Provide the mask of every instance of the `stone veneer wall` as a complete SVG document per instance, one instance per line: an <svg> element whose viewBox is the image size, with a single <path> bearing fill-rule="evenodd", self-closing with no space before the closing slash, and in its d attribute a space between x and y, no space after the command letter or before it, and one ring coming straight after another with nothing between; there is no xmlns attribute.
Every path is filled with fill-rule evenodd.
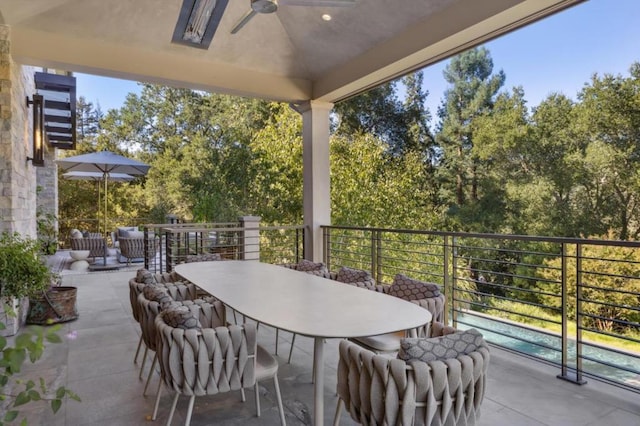
<svg viewBox="0 0 640 426"><path fill-rule="evenodd" d="M55 162L56 156L56 149L45 144L44 160L45 164L44 167L37 167L37 177L36 181L37 187L37 212L49 214L53 214L56 219L56 231L58 228L58 189L57 166Z"/></svg>
<svg viewBox="0 0 640 426"><path fill-rule="evenodd" d="M18 232L24 235L36 237L36 214L37 200L36 193L37 177L36 168L25 159L32 154L32 130L31 109L26 104L26 96L35 93L34 76L35 68L20 65L13 61L10 52L10 26L0 25L0 231Z"/></svg>

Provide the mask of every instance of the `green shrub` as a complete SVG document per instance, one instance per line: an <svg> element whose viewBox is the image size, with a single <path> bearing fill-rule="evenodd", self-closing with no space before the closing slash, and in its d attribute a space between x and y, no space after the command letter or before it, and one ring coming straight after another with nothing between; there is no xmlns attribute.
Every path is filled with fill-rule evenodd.
<svg viewBox="0 0 640 426"><path fill-rule="evenodd" d="M0 236L0 297L4 298L11 297L20 298L38 295L49 288L52 278L52 274L40 255L40 245L37 240L14 233L3 232Z"/></svg>

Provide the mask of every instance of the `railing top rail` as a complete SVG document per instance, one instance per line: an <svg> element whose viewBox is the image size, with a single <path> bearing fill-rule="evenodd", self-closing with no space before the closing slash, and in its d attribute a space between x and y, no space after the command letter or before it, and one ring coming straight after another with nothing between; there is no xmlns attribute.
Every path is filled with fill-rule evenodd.
<svg viewBox="0 0 640 426"><path fill-rule="evenodd" d="M389 232L405 234L409 234L428 235L444 237L448 236L453 237L476 238L499 240L512 240L555 243L562 244L574 244L593 245L614 246L635 248L640 247L640 241L601 240L583 238L563 237L548 237L524 235L481 233L456 232L402 229L365 227L348 226L326 225L320 225L324 229L333 229L354 230L374 232Z"/></svg>
<svg viewBox="0 0 640 426"><path fill-rule="evenodd" d="M261 226L257 228L244 228L242 229L249 230L281 230L300 230L305 229L305 225L290 225L286 226L280 225L274 225L272 226Z"/></svg>
<svg viewBox="0 0 640 426"><path fill-rule="evenodd" d="M176 228L191 228L196 227L209 229L213 225L218 228L223 227L234 226L238 226L238 222L229 222L225 223L178 223L180 224L174 223L163 223L159 224L157 223L145 224L141 226L152 228L163 228L167 227Z"/></svg>
<svg viewBox="0 0 640 426"><path fill-rule="evenodd" d="M289 226L271 226L249 227L219 227L215 228L203 227L178 227L168 226L159 228L163 231L172 233L191 232L211 232L218 231L222 232L249 231L258 231L281 230L289 230L304 229L304 225L291 225Z"/></svg>

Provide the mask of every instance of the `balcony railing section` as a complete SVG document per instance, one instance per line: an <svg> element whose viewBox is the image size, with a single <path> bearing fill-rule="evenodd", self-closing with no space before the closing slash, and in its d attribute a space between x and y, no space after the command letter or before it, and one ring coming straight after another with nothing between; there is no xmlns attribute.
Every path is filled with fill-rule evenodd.
<svg viewBox="0 0 640 426"><path fill-rule="evenodd" d="M324 260L332 271L344 266L369 270L379 284L390 284L397 272L441 285L448 299L447 321L459 328L477 328L494 345L560 367L558 377L577 383L585 383L586 376L640 393L640 242L482 234L324 226Z"/></svg>
<svg viewBox="0 0 640 426"><path fill-rule="evenodd" d="M145 268L155 272L165 272L172 271L176 265L186 262L187 256L211 253L218 253L223 259L232 260L256 260L268 263L285 263L296 262L303 258L304 236L304 226L256 226L257 222L242 222L238 223L192 223L170 224L149 224L144 226L145 235L151 235L145 239L154 238L157 242L157 251L153 254L149 252L145 262Z"/></svg>

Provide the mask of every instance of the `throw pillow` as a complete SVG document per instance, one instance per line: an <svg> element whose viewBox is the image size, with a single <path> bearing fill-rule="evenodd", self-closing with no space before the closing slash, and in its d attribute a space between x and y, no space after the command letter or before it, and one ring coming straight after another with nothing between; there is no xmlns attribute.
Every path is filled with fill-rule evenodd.
<svg viewBox="0 0 640 426"><path fill-rule="evenodd" d="M136 281L141 283L148 284L153 284L157 282L155 278L154 274L147 270L147 269L142 268L137 271L136 276Z"/></svg>
<svg viewBox="0 0 640 426"><path fill-rule="evenodd" d="M320 262L314 262L304 259L298 263L294 269L298 271L307 273L313 275L319 276L325 278L330 278L330 273L324 263Z"/></svg>
<svg viewBox="0 0 640 426"><path fill-rule="evenodd" d="M89 231L84 231L83 233L82 231L82 236L83 238L87 238L91 236L90 235Z"/></svg>
<svg viewBox="0 0 640 426"><path fill-rule="evenodd" d="M141 239L144 238L144 233L143 231L131 230L129 231L124 231L122 238L137 238Z"/></svg>
<svg viewBox="0 0 640 426"><path fill-rule="evenodd" d="M72 229L70 233L70 237L73 238L83 238L83 235L81 231L77 229Z"/></svg>
<svg viewBox="0 0 640 426"><path fill-rule="evenodd" d="M308 274L317 276L325 278L329 278L330 274L327 268L325 267L322 268L322 269L307 271L303 271Z"/></svg>
<svg viewBox="0 0 640 426"><path fill-rule="evenodd" d="M461 331L451 334L434 338L407 338L401 339L399 352L397 358L406 361L412 361L414 360L426 362L456 358L461 355L466 355L477 350L481 347L488 347L482 336L476 329L470 329L465 331Z"/></svg>
<svg viewBox="0 0 640 426"><path fill-rule="evenodd" d="M200 321L196 318L188 307L184 306L177 307L171 307L162 312L162 316L166 324L171 327L187 330L190 329L201 329L202 327Z"/></svg>
<svg viewBox="0 0 640 426"><path fill-rule="evenodd" d="M164 286L153 284L145 285L142 291L144 296L147 300L152 301L158 302L161 308L164 309L168 307L174 300L169 294L167 290Z"/></svg>
<svg viewBox="0 0 640 426"><path fill-rule="evenodd" d="M313 262L309 260L304 259L297 263L297 270L300 271L304 272L317 271L321 270L326 269L326 266L321 262Z"/></svg>
<svg viewBox="0 0 640 426"><path fill-rule="evenodd" d="M345 267L341 267L336 276L336 281L347 283L367 282L372 281L372 278L370 272L363 270L356 269Z"/></svg>
<svg viewBox="0 0 640 426"><path fill-rule="evenodd" d="M436 297L440 296L440 288L435 284L421 281L410 278L402 274L397 274L394 279L394 281L389 290L389 294L409 301Z"/></svg>
<svg viewBox="0 0 640 426"><path fill-rule="evenodd" d="M124 237L125 237L125 232L132 231L136 231L138 230L137 227L117 227L117 238Z"/></svg>

